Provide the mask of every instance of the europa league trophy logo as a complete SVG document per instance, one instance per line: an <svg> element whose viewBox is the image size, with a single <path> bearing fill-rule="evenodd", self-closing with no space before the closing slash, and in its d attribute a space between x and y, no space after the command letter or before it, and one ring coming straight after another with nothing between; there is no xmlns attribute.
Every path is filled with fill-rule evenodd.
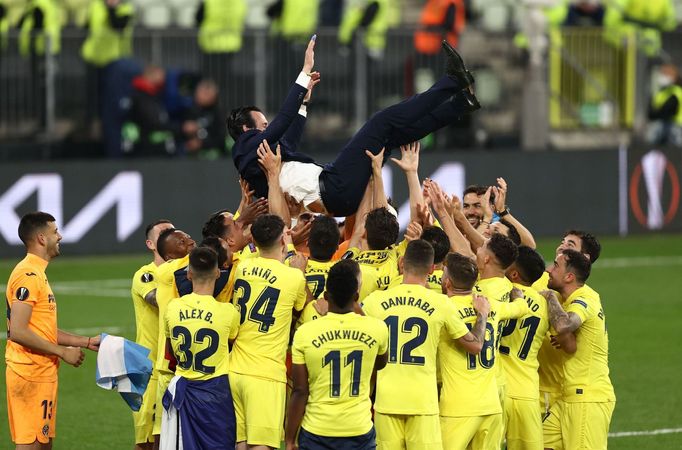
<svg viewBox="0 0 682 450"><path fill-rule="evenodd" d="M658 230L671 222L675 216L679 205L680 197L680 185L678 175L674 166L663 153L657 150L651 150L643 156L640 163L635 167L630 180L630 203L633 214L638 222L643 226L652 230ZM640 201L640 183L643 178L646 195L646 215L643 210ZM663 199L669 197L669 203L664 211ZM670 195L665 195L664 190L670 190Z"/></svg>

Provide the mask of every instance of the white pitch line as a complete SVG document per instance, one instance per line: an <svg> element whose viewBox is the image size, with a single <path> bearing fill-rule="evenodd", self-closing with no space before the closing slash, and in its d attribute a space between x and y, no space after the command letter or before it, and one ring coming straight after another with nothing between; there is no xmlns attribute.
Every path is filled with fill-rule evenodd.
<svg viewBox="0 0 682 450"><path fill-rule="evenodd" d="M596 260L595 269L608 268L653 267L671 265L682 265L682 256L645 256L641 257L608 258Z"/></svg>
<svg viewBox="0 0 682 450"><path fill-rule="evenodd" d="M654 435L667 434L682 433L682 428L670 428L668 429L649 430L641 431L620 432L608 433L610 438L626 437L639 436L649 436Z"/></svg>
<svg viewBox="0 0 682 450"><path fill-rule="evenodd" d="M115 326L110 326L108 327L99 327L79 328L65 329L64 331L86 336L90 336L104 332L108 334L120 334L127 330L127 328ZM7 336L6 332L0 332L0 340L6 340Z"/></svg>

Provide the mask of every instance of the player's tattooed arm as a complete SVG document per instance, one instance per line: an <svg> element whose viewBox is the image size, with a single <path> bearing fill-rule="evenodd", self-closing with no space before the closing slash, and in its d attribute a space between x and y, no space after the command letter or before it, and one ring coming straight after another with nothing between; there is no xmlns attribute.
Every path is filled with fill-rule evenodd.
<svg viewBox="0 0 682 450"><path fill-rule="evenodd" d="M458 341L467 352L471 354L479 354L482 348L485 338L487 320L490 310L490 305L486 297L475 294L473 302L475 311L477 312L477 319L471 331L459 339Z"/></svg>
<svg viewBox="0 0 682 450"><path fill-rule="evenodd" d="M158 307L157 301L156 298L156 289L153 289L145 295L144 300L145 302L154 307Z"/></svg>
<svg viewBox="0 0 682 450"><path fill-rule="evenodd" d="M549 290L540 292L547 299L550 323L559 334L572 333L576 331L581 325L582 321L578 315L572 312L567 313L560 304L554 292Z"/></svg>

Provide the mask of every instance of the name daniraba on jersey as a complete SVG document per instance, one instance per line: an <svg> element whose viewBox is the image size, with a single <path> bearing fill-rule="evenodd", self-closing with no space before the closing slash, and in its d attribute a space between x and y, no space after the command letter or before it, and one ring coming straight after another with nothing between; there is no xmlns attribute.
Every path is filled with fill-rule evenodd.
<svg viewBox="0 0 682 450"><path fill-rule="evenodd" d="M330 330L332 331L327 331L317 336L317 338L312 340L312 345L317 348L320 348L324 343L339 340L351 340L360 342L364 344L369 348L371 348L378 342L373 337L363 332L355 330Z"/></svg>
<svg viewBox="0 0 682 450"><path fill-rule="evenodd" d="M420 298L402 296L398 296L394 298L390 298L386 300L381 302L381 305L384 310L387 310L392 307L399 306L409 306L414 307L420 309L424 312L430 316L435 312L435 308L427 301L424 301Z"/></svg>

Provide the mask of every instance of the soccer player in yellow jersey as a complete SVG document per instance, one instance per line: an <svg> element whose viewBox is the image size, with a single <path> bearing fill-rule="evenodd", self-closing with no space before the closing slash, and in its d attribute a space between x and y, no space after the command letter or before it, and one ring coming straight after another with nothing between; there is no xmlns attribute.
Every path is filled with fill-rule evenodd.
<svg viewBox="0 0 682 450"><path fill-rule="evenodd" d="M566 353L558 350L551 344L551 336L556 336L556 331L550 328L550 332L546 334L545 338L538 354L538 358L540 365L539 370L540 392L540 403L545 415L561 394L561 387L563 383L563 367L566 357ZM579 230L571 230L565 233L555 252L555 257L559 255L565 250L569 249L578 251L587 257L593 265L600 255L601 247L596 237L587 232ZM538 292L548 289L549 273L545 272L540 279L533 284L533 288ZM599 301L599 294L585 284L583 294ZM560 303L564 302L557 292L557 297Z"/></svg>
<svg viewBox="0 0 682 450"><path fill-rule="evenodd" d="M490 301L488 309L482 309L479 305L481 297L473 289L479 273L476 264L469 258L457 253L451 253L446 258L443 283L443 290L449 298L448 302L454 309L455 316L464 321L469 329L482 331L482 349L478 352L473 352L459 341L455 343L448 339L441 339L438 350L441 369L442 383L440 399L440 419L443 448L447 450L463 450L468 448L491 450L500 448L502 413L495 371L498 361L495 344L497 340L499 324L503 320L520 317L528 312L528 305L517 290L512 291L513 302Z"/></svg>
<svg viewBox="0 0 682 450"><path fill-rule="evenodd" d="M160 233L156 245L157 252L165 262L157 267L156 274L157 283L156 298L159 313L157 348L153 374L157 379L156 405L155 410L153 432L155 439L160 435L163 406L162 405L162 397L174 373L169 368L169 357L166 353L164 326L164 317L169 301L179 296L174 284L174 275L175 271L188 265L188 253L195 247L195 242L187 233L170 227Z"/></svg>
<svg viewBox="0 0 682 450"><path fill-rule="evenodd" d="M149 224L145 229L146 245L153 255L153 261L141 267L133 276L131 291L135 314L136 330L136 342L141 345L150 349L149 360L156 362L158 331L158 308L156 300L156 289L157 285L156 270L164 261L156 250L156 242L160 233L166 229L174 227L170 221L163 219ZM153 428L156 394L157 378L153 375L144 394L140 410L133 413L135 433L135 449L140 450L144 449L151 450L153 443Z"/></svg>
<svg viewBox="0 0 682 450"><path fill-rule="evenodd" d="M552 407L544 422L545 448L556 450L583 449L599 450L607 448L608 431L616 399L609 376L608 359L608 337L605 315L600 300L585 294L585 283L591 272L591 263L587 257L575 250L564 250L549 269L549 288L558 292L565 300L565 310L552 291L542 291L548 301L550 321L557 333L557 339L563 350L573 354L564 361L564 378L561 397Z"/></svg>
<svg viewBox="0 0 682 450"><path fill-rule="evenodd" d="M216 281L220 275L217 254L212 248L199 246L189 254L188 277L192 284L192 293L170 301L164 316L164 331L166 345L174 364L175 374L180 377L175 386L175 396L181 388L186 393L179 411L181 439L186 445L191 442L195 448L234 449L236 436L234 411L228 378L229 366L229 354L228 341L236 338L239 328L239 313L231 303L218 303L213 296ZM164 442L164 448L175 447L174 443ZM161 439L167 439L165 433Z"/></svg>
<svg viewBox="0 0 682 450"><path fill-rule="evenodd" d="M392 284L392 280L399 276L397 251L395 245L399 232L399 225L395 216L386 208L382 207L370 211L366 218L365 225L365 236L369 250L362 251L356 246L350 248L342 258L353 258L360 264L373 268L376 272L378 280L378 289L385 290Z"/></svg>
<svg viewBox="0 0 682 450"><path fill-rule="evenodd" d="M501 343L499 349L500 359L504 361L503 368L506 374L507 386L503 419L505 423L507 450L543 450L542 424L540 410L538 406L539 396L538 362L537 355L545 335L549 328L547 304L545 298L532 288L531 284L541 276L545 268L544 260L536 251L524 245L518 248L518 258L506 271L508 278L512 281L514 286L522 291L529 308L529 313L521 318L508 321L501 334Z"/></svg>
<svg viewBox="0 0 682 450"><path fill-rule="evenodd" d="M335 264L329 271L325 296L329 304L329 312L318 320L303 325L296 332L292 349L294 386L288 409L286 440L288 450L294 450L298 431L298 448L302 450L325 448L341 450L367 450L375 448L375 432L371 418L370 381L374 370L379 370L386 366L388 345L388 331L385 323L378 319L354 314L354 305L358 300L361 275L358 264L352 260L342 260Z"/></svg>
<svg viewBox="0 0 682 450"><path fill-rule="evenodd" d="M485 329L484 318L487 314L484 300L481 306L483 316L475 330L470 331L455 310L454 306L445 295L436 293L425 287L427 277L433 268L433 248L424 240L414 240L409 243L402 261L404 279L402 285L383 291L377 291L366 298L363 307L367 315L381 319L389 326L389 357L387 367L378 373L375 408L375 423L378 448L383 450L402 449L442 449L436 374L438 345L442 334L456 341L474 355L481 351Z"/></svg>
<svg viewBox="0 0 682 450"><path fill-rule="evenodd" d="M442 292L443 263L446 256L450 250L450 241L447 235L442 228L435 226L425 227L421 234L420 238L430 243L434 249L434 268L433 272L429 274L427 281L427 287L432 290L438 293ZM402 283L402 274L393 280L390 287L394 287Z"/></svg>
<svg viewBox="0 0 682 450"><path fill-rule="evenodd" d="M286 266L283 262L286 246L284 238L284 222L278 215L263 215L256 219L251 228L251 233L260 253L259 257L242 261L237 269L233 300L240 312L240 332L231 352L230 379L237 420L237 449L256 448L279 448L283 437L283 426L285 413L286 379L285 357L292 323L293 311L301 311L305 305L307 297L305 280L302 270Z"/></svg>

